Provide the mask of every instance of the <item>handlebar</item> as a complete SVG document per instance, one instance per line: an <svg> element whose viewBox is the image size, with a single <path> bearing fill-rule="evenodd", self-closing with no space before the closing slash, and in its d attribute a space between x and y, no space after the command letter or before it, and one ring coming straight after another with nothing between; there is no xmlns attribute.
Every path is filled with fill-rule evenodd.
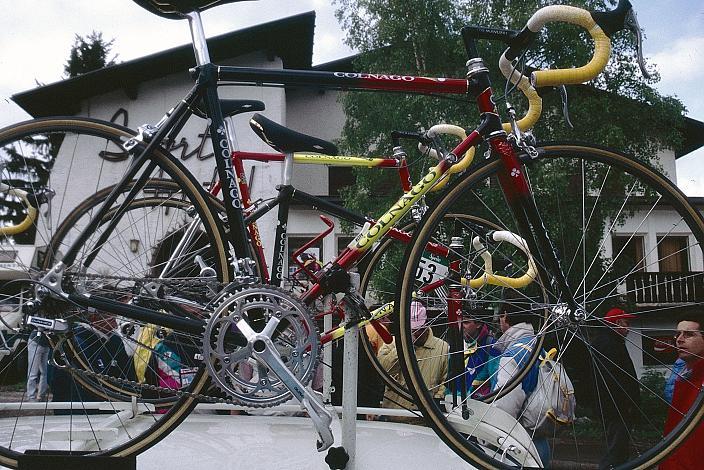
<svg viewBox="0 0 704 470"><path fill-rule="evenodd" d="M465 27L462 32L465 36L477 39L486 39L501 40L509 46L500 59L499 67L503 75L521 90L528 99L529 107L525 116L518 121L518 126L521 131L529 129L537 122L542 111L542 100L535 89L541 87L584 83L593 79L601 73L607 65L611 51L611 35L625 28L636 34L639 64L644 77L649 78L642 56L642 34L635 14L629 0L620 0L616 8L605 12L592 12L571 6L557 5L544 7L534 13L522 31L517 31L480 27ZM540 70L532 72L529 78L514 69L511 61L520 55L523 50L531 44L541 29L549 22L561 22L573 24L585 28L594 40L594 53L589 62L583 66L569 69ZM503 123L504 131L511 132L511 124Z"/></svg>
<svg viewBox="0 0 704 470"><path fill-rule="evenodd" d="M583 83L594 79L607 65L611 51L611 43L610 39L588 11L574 7L562 5L543 7L535 13L528 21L526 28L533 33L538 33L548 22L563 22L577 25L582 27L588 31L594 41L594 52L590 62L580 67L569 69L540 70L532 73L530 81L534 87L552 86Z"/></svg>
<svg viewBox="0 0 704 470"><path fill-rule="evenodd" d="M481 257L484 261L484 272L480 277L473 279L462 279L462 285L468 285L475 290L487 284L503 287L520 288L525 287L535 280L537 273L536 265L525 240L519 236L509 231L495 231L489 233L488 237L495 242L506 242L520 249L526 256L528 260L528 268L522 276L516 278L505 276L497 275L493 273L493 263L491 254L482 242L479 236L474 237L472 243L474 248L479 252Z"/></svg>
<svg viewBox="0 0 704 470"><path fill-rule="evenodd" d="M454 164L450 168L437 182L429 191L434 192L444 188L449 180L451 175L466 170L472 162L475 154L475 148L471 147L464 155L461 160ZM461 127L448 124L439 124L432 127L424 134L431 140L440 134L446 134L453 135L464 141L467 137L466 131ZM418 149L423 153L428 153L428 155L439 160L441 157L435 149L428 147L424 142L419 142Z"/></svg>
<svg viewBox="0 0 704 470"><path fill-rule="evenodd" d="M11 187L5 183L0 183L0 193L5 193L14 196L19 197L24 206L27 208L27 215L19 224L8 226L0 227L0 235L15 235L24 232L32 226L36 220L38 214L38 210L31 202L28 193L23 190Z"/></svg>

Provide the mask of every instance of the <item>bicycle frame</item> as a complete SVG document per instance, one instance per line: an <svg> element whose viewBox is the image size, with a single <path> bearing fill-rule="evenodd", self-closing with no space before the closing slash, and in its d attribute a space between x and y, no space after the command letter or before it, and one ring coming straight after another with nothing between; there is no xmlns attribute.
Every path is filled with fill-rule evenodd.
<svg viewBox="0 0 704 470"><path fill-rule="evenodd" d="M360 73L257 69L210 64L199 14L189 14L198 66L192 71L197 80L194 87L161 124L83 233L72 245L65 256L66 264L71 264L90 233L94 231L110 206L115 202L123 187L134 178L142 167L146 167L103 235L107 237L127 207L127 203L138 193L154 166L149 160L150 153L166 139L180 131L196 103L202 99L205 103L210 119L210 131L219 179L223 188L223 198L230 228L228 241L237 256L246 256L248 238L242 198L237 181L237 173L227 139L216 87L229 83L244 85L275 86L299 85L354 90L396 91L414 94L467 94L477 102L481 117L481 124L433 168L369 228L361 232L329 267L324 270L316 283L300 299L308 305L320 296L335 291L335 277L350 268L405 215L420 198L425 195L467 150L485 140L489 142L493 155L503 162L499 175L499 181L518 223L519 234L528 241L530 251L545 255L539 268L544 275L543 265L550 271L562 293L568 295L567 304L576 309L576 304L571 296L551 243L542 227L542 222L533 201L529 185L522 171L522 164L508 140L492 99L492 92L487 69L470 71L467 79L455 79ZM70 293L68 297L70 301L166 327L200 333L201 321L175 318L146 308L123 304L107 299ZM479 58L473 39L465 37L465 43L470 59ZM448 249L436 248L447 256ZM253 214L249 220L257 220ZM90 253L87 262L92 260Z"/></svg>

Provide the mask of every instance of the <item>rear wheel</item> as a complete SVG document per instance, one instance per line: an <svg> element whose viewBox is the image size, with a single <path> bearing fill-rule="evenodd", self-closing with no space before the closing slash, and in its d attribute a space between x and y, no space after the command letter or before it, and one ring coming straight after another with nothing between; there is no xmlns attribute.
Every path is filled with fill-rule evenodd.
<svg viewBox="0 0 704 470"><path fill-rule="evenodd" d="M150 159L151 166L139 170L146 180L166 178L174 191L164 194L153 193L149 184L140 189L134 199L128 201L123 190L72 262L64 259L66 248L84 231L87 223L98 215L94 205L87 204L82 215L69 224L58 224L85 196L118 179L128 168L132 159L121 146L134 134L130 130L104 122L73 118L28 121L0 130L0 155L16 169L17 179L6 181L12 186L37 191L49 186L57 192L50 205L52 211L40 215L29 230L13 239L2 237L3 245L11 243L17 248L12 262L4 265L2 275L6 282L0 295L0 303L21 306L34 299L35 285L57 261L65 260L61 289L108 298L115 302L158 310L164 314L197 319L208 315L205 308L215 295L193 261L199 254L213 270L211 280L219 285L231 281L221 224L209 206L210 201L187 171L164 151L156 148ZM18 455L30 449L66 450L124 456L142 452L165 436L195 407L196 395L205 392L208 380L198 356L201 337L140 322L105 311L83 308L71 303L49 298L38 303L33 315L68 320L71 334L49 333L54 355L65 368L55 370L55 379L43 404L30 402L22 384L14 393L3 393L4 410L0 419L0 464L16 468ZM175 262L168 265L160 258L165 243L175 243L184 227L194 227L194 234L181 245ZM53 165L53 173L66 172L55 186L45 176ZM82 181L74 169L81 167L94 178ZM4 200L5 214L15 211L10 200ZM136 401L138 415L132 417L133 402L125 401L128 395ZM172 404L163 412L155 412L158 403ZM79 379L92 387L78 386Z"/></svg>
<svg viewBox="0 0 704 470"><path fill-rule="evenodd" d="M412 303L421 297L442 307L432 316L434 331L459 330L459 326L447 319L447 292L441 289L424 292L423 261L426 244L433 239L447 244L452 236L460 237L454 252L460 261L459 274L469 279L481 272L478 253L461 224L446 225L446 214L473 213L514 233L518 230L495 178L500 164L497 160L487 161L455 184L432 207L414 233L413 245L406 252L397 300L400 328L397 349L420 408L440 437L464 459L480 468L535 467L548 452L553 466L598 465L608 454L608 433L620 428L626 435L630 452L625 460L611 462L617 468L650 468L667 455L695 428L704 414L704 391L683 414L680 424L663 437L664 423L668 413L677 413L663 396L664 383L678 354L671 338L685 301L697 305L696 293L703 276L704 221L682 193L657 171L631 158L610 150L574 145L550 145L539 149L538 158L526 158L525 168L544 227L553 242L572 293L585 315L579 320L571 318L561 295L547 282L538 278L525 288L487 285L463 292L462 302L486 311L485 321L499 336L498 311L503 308L528 314L537 338L532 358L516 371L513 382L485 397L454 400L441 390L469 373L460 366L460 375L438 379L421 374L424 358L414 344L410 314ZM574 383L577 411L576 420L540 432L526 426L525 409L513 408L500 398L509 391L523 394L523 386L514 380L528 374L536 353L553 348ZM526 272L526 258L485 242L495 261L504 259L502 275L515 278ZM633 314L628 331L604 317L615 306ZM455 355L466 355L469 351L450 349L449 364ZM540 253L532 253L538 265L542 265ZM629 331L625 339L619 333Z"/></svg>
<svg viewBox="0 0 704 470"><path fill-rule="evenodd" d="M222 286L214 277L198 284L202 267L193 259L199 255L204 267L212 267L214 263L213 257L207 246L209 239L201 229L187 235L189 226L172 222L185 218L183 214L193 210L191 203L173 195L180 194L180 190L174 181L160 179L148 181L138 197L130 202L123 217L132 221L131 234L141 240L153 240L146 260L151 281L145 281L153 294L149 301L153 308L179 311L185 316L191 315L198 309L207 310ZM62 253L68 246L68 238L79 231L92 219L114 187L110 186L100 191L76 207L60 225L51 241L49 252ZM85 349L79 335L79 341L67 341L72 365L86 371L96 370L95 361L115 354L109 349L115 345L90 342ZM127 382L122 384L94 376L75 374L75 380L92 393L98 396L129 400L136 393L135 386ZM138 340L140 326L126 320L107 329L106 333L119 332L125 340L125 345L130 351L147 347ZM152 397L143 397L159 408L171 406L177 400L177 396L154 393ZM159 373L158 360L144 363L142 373L145 381L157 382ZM135 381L135 366L122 369L121 378L130 382ZM191 238L188 249L180 248L184 256L176 257L177 249L186 236ZM225 214L220 202L213 198L208 203L219 214ZM116 211L111 209L103 219L102 227L115 217ZM56 259L47 257L45 261L45 269L49 269ZM255 262L255 272L260 272L255 251L251 255ZM166 339L168 332L162 331L157 334ZM119 245L121 240L113 240L110 245ZM189 348L198 348L197 343ZM87 336L91 332L81 332ZM156 354L163 362L164 358ZM131 184L124 191L131 189Z"/></svg>

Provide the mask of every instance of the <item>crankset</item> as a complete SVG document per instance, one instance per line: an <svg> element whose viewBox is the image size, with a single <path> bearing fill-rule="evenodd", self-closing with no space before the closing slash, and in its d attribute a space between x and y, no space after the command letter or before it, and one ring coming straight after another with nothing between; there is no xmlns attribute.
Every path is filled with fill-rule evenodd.
<svg viewBox="0 0 704 470"><path fill-rule="evenodd" d="M323 451L332 445L333 437L330 428L332 416L322 405L322 400L306 386L311 382L317 366L320 347L317 328L307 308L283 290L270 286L254 285L225 296L207 323L203 341L203 355L207 370L215 385L235 402L252 407L269 407L283 403L292 397L297 400L312 419L319 437L318 450Z"/></svg>

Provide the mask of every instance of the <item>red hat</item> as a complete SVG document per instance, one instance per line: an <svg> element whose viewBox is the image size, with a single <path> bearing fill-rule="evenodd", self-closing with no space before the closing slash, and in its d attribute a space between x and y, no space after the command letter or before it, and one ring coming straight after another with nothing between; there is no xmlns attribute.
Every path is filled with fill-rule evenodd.
<svg viewBox="0 0 704 470"><path fill-rule="evenodd" d="M605 314L604 320L611 322L614 322L618 320L624 319L629 320L636 319L637 316L626 312L622 309L618 308L612 308Z"/></svg>

